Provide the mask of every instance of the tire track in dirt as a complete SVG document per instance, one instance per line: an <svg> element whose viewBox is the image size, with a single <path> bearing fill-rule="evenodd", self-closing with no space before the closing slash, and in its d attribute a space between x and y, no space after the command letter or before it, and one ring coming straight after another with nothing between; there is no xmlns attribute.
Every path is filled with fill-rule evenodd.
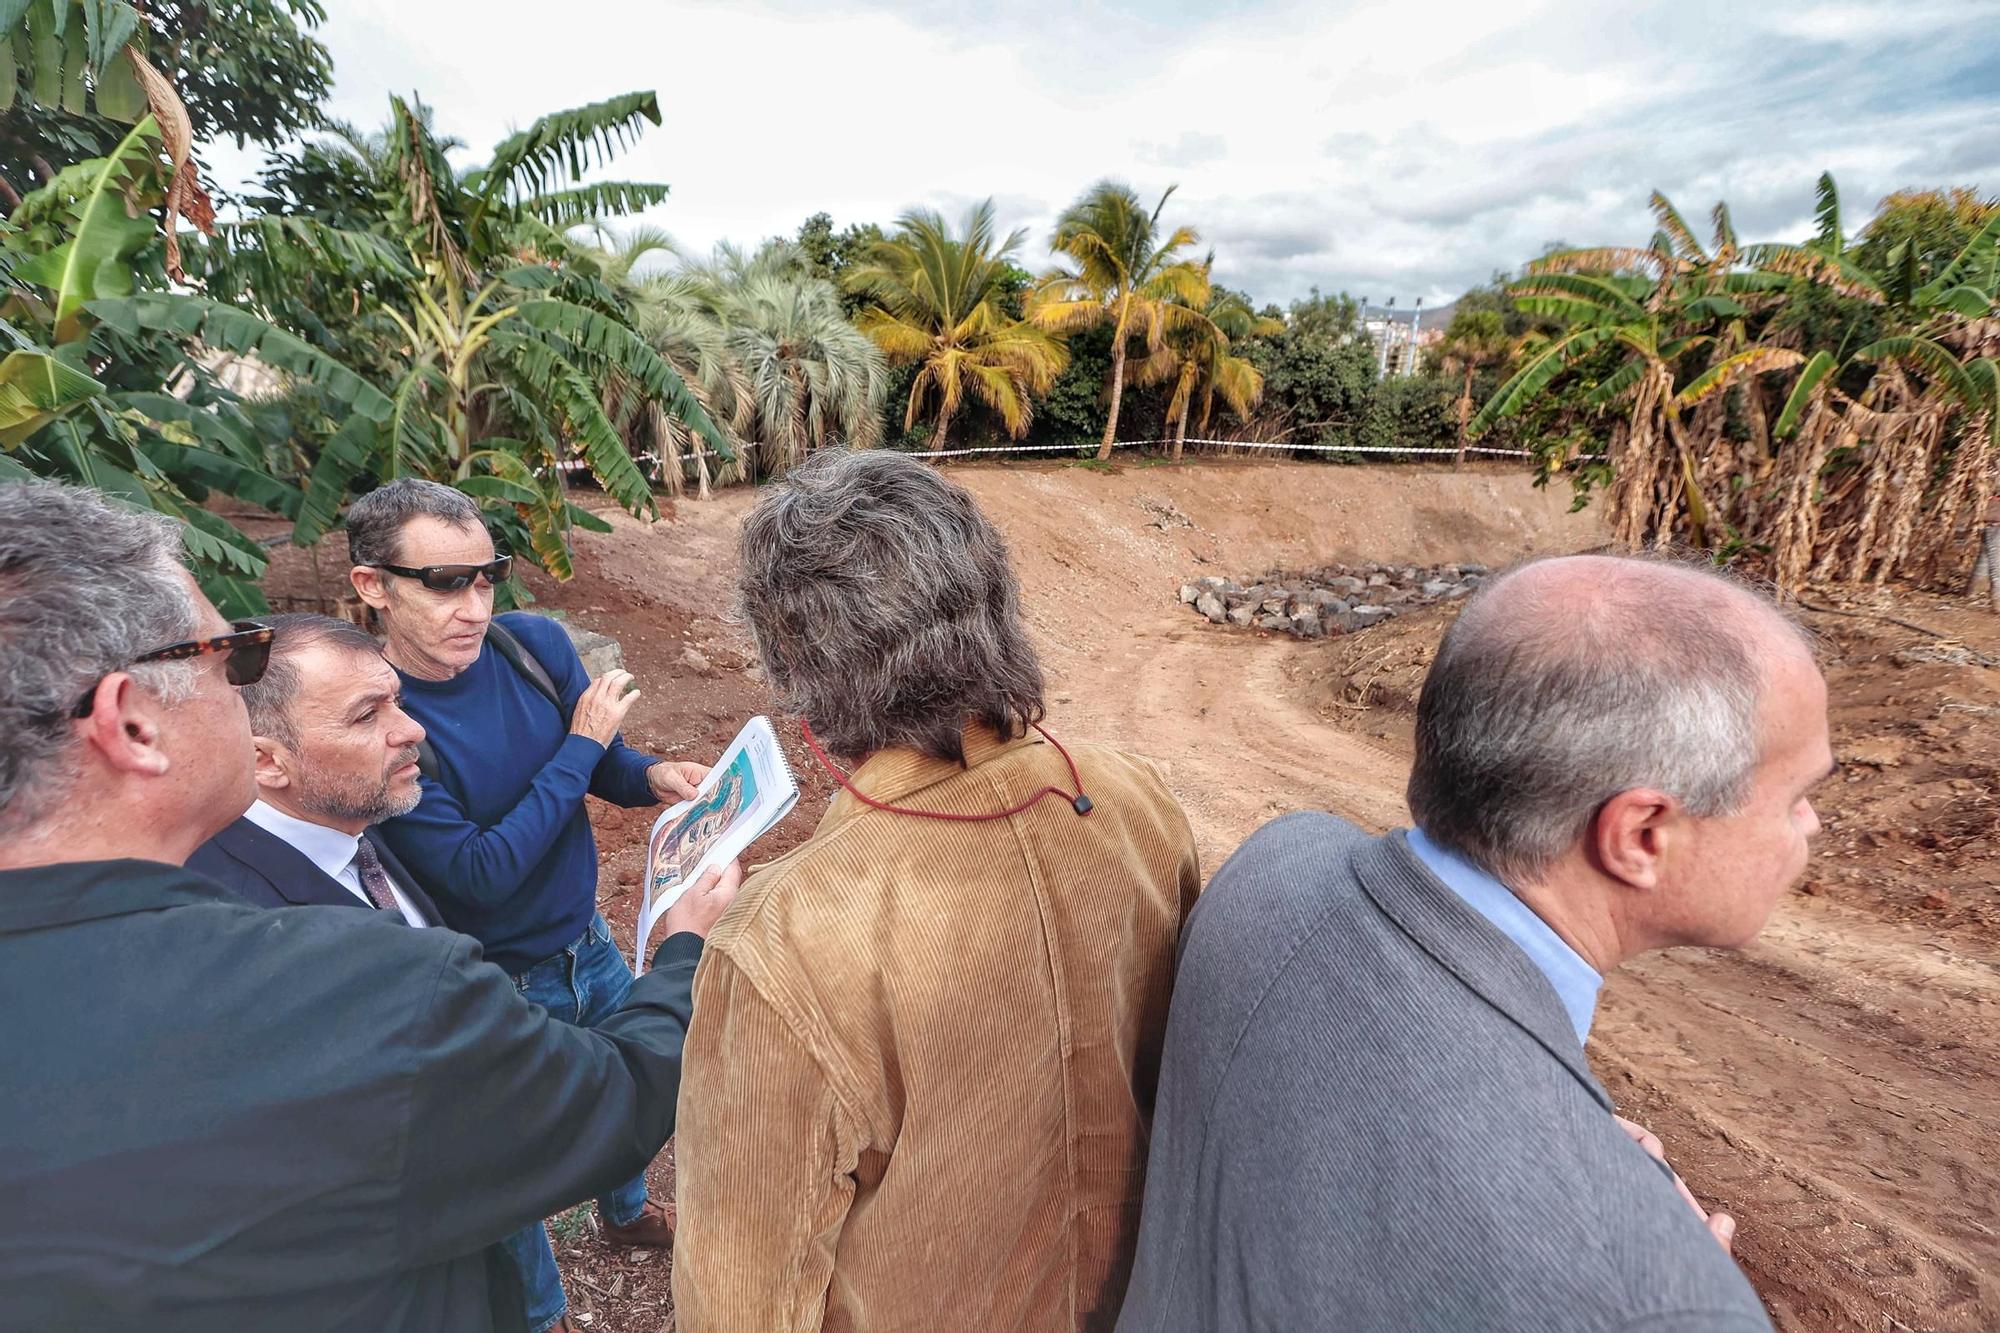
<svg viewBox="0 0 2000 1333"><path fill-rule="evenodd" d="M1329 808L1369 827L1389 827L1408 820L1403 798L1407 759L1332 726L1302 710L1279 705L1289 687L1284 668L1289 655L1306 650L1288 642L1271 641L1250 652L1233 643L1218 644L1216 630L1175 615L1141 626L1126 646L1088 659L1090 674L1104 679L1083 685L1081 663L1057 681L1070 702L1061 709L1083 732L1132 748L1159 762L1195 828L1205 878L1257 826L1288 811L1306 807Z"/></svg>
<svg viewBox="0 0 2000 1333"><path fill-rule="evenodd" d="M1992 1080L1995 977L1981 964L1952 965L1958 999L1893 1013L1898 985L1874 986L1853 944L1875 923L1804 919L1789 903L1763 940L1739 956L1679 950L1635 961L1609 981L1591 1056L1616 1097L1664 1138L1671 1155L1692 1142L1703 1150L1678 1159L1699 1193L1739 1215L1738 1254L1784 1328L1986 1330L2000 1320L2000 1192L1989 1150L2000 1141L2000 1094ZM1846 985L1828 985L1818 945L1833 939L1845 953ZM1908 941L1885 941L1881 972L1891 976L1907 963Z"/></svg>

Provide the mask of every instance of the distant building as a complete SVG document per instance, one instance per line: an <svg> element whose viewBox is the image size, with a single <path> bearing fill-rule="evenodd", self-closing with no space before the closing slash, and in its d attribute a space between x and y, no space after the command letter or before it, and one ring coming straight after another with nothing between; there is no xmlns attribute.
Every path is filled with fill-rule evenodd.
<svg viewBox="0 0 2000 1333"><path fill-rule="evenodd" d="M1406 309L1389 306L1363 305L1361 312L1361 329L1376 348L1378 368L1383 378L1414 375L1420 369L1425 351L1441 340L1455 308L1455 303L1428 309L1419 305Z"/></svg>

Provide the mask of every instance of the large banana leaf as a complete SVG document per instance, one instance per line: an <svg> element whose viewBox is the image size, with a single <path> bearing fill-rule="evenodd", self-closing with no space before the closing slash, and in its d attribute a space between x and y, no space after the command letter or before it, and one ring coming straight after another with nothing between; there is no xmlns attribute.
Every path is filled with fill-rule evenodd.
<svg viewBox="0 0 2000 1333"><path fill-rule="evenodd" d="M294 524L292 540L297 546L310 546L334 526L349 485L368 468L370 462L382 445L384 433L378 424L361 415L351 416L324 446L312 469Z"/></svg>
<svg viewBox="0 0 2000 1333"><path fill-rule="evenodd" d="M656 511L648 483L631 456L620 433L606 415L594 385L582 370L543 340L505 331L496 333L493 345L539 397L560 409L590 471L609 494L634 515Z"/></svg>
<svg viewBox="0 0 2000 1333"><path fill-rule="evenodd" d="M553 299L538 299L519 302L514 319L554 336L586 358L629 378L671 415L691 427L726 461L735 457L727 435L719 429L679 375L657 352L622 323L580 305Z"/></svg>
<svg viewBox="0 0 2000 1333"><path fill-rule="evenodd" d="M1490 399L1468 425L1468 437L1477 438L1497 420L1518 411L1569 365L1595 349L1614 336L1614 330L1587 327L1571 331L1554 340L1525 363Z"/></svg>
<svg viewBox="0 0 2000 1333"><path fill-rule="evenodd" d="M1586 401L1594 406L1604 406L1616 401L1634 388L1650 369L1649 363L1644 359L1634 358L1626 362L1592 389L1586 397Z"/></svg>
<svg viewBox="0 0 2000 1333"><path fill-rule="evenodd" d="M529 447L521 441L495 438L481 442L486 446L467 457L466 467L484 466L489 473L462 476L456 484L469 494L497 500L510 507L497 513L512 542L518 543L524 528L528 546L538 562L557 580L568 581L574 574L567 534L569 506L563 491L560 473L552 471L548 477L538 476L525 457Z"/></svg>
<svg viewBox="0 0 2000 1333"><path fill-rule="evenodd" d="M1970 411L1980 411L1982 405L1976 385L1952 351L1930 339L1912 334L1881 339L1857 351L1853 359L1868 361L1902 360L1915 364Z"/></svg>
<svg viewBox="0 0 2000 1333"><path fill-rule="evenodd" d="M1675 314L1689 320L1740 318L1749 313L1745 306L1725 296L1711 294L1693 298L1673 309Z"/></svg>
<svg viewBox="0 0 2000 1333"><path fill-rule="evenodd" d="M1679 406L1686 407L1695 405L1713 393L1726 389L1740 379L1789 368L1800 364L1805 358L1796 351L1782 348L1754 347L1719 361L1681 390L1675 400Z"/></svg>
<svg viewBox="0 0 2000 1333"><path fill-rule="evenodd" d="M552 227L566 229L607 217L618 217L640 212L666 200L669 194L668 185L636 182L598 182L547 193L538 193L521 201L521 209Z"/></svg>
<svg viewBox="0 0 2000 1333"><path fill-rule="evenodd" d="M200 340L210 348L255 356L266 365L312 382L337 406L379 426L388 421L394 409L390 398L337 360L290 333L246 311L194 295L165 292L148 292L127 297L89 302L87 309L107 324L133 338L148 333Z"/></svg>
<svg viewBox="0 0 2000 1333"><path fill-rule="evenodd" d="M80 315L86 303L98 298L127 296L133 291L133 257L151 241L155 228L151 216L137 204L154 168L157 128L150 115L131 131L110 155L87 164L89 170L64 177L61 183L77 190L68 210L72 219L65 242L14 263L14 279L48 288L55 292L53 338L56 343L69 342L81 333Z"/></svg>
<svg viewBox="0 0 2000 1333"><path fill-rule="evenodd" d="M1553 297L1597 307L1606 316L1623 319L1641 318L1646 314L1643 298L1650 286L1599 275L1555 271L1535 273L1510 286L1508 290L1517 300Z"/></svg>
<svg viewBox="0 0 2000 1333"><path fill-rule="evenodd" d="M1708 255L1679 211L1663 193L1657 190L1651 195L1650 204L1660 230L1665 231L1672 241L1679 258L1696 264L1707 263Z"/></svg>
<svg viewBox="0 0 2000 1333"><path fill-rule="evenodd" d="M1796 432L1807 408L1821 384L1837 367L1837 361L1829 352L1822 350L1815 353L1805 366L1772 430L1773 438L1787 439Z"/></svg>
<svg viewBox="0 0 2000 1333"><path fill-rule="evenodd" d="M410 370L398 384L392 396L394 407L387 428L389 455L384 479L440 471L453 447L443 422L429 405L432 395L442 396L450 391L444 377L433 365L421 364Z"/></svg>
<svg viewBox="0 0 2000 1333"><path fill-rule="evenodd" d="M1842 254L1825 252L1812 245L1797 245L1782 243L1765 243L1745 247L1740 258L1758 272L1750 274L1732 274L1726 285L1734 291L1734 280L1753 277L1797 278L1823 285L1842 295L1874 304L1883 302L1884 293L1872 275Z"/></svg>
<svg viewBox="0 0 2000 1333"><path fill-rule="evenodd" d="M656 93L649 91L626 93L591 105L551 113L498 145L489 164L473 178L475 187L488 205L511 192L520 197L544 194L550 185L579 180L587 170L606 161L635 137L642 123L662 124Z"/></svg>
<svg viewBox="0 0 2000 1333"><path fill-rule="evenodd" d="M1996 210L1981 229L1949 265L1915 293L1915 301L1922 306L1933 303L1944 293L1964 283L1971 274L1986 268L1996 247L2000 247L2000 210Z"/></svg>
<svg viewBox="0 0 2000 1333"><path fill-rule="evenodd" d="M1823 172L1817 181L1815 217L1817 230L1813 245L1830 254L1839 254L1846 249L1837 186L1830 172Z"/></svg>
<svg viewBox="0 0 2000 1333"><path fill-rule="evenodd" d="M15 350L0 361L0 446L19 444L56 417L105 392L104 386L91 376L45 353Z"/></svg>
<svg viewBox="0 0 2000 1333"><path fill-rule="evenodd" d="M1935 294L1926 302L1934 308L1950 311L1967 319L1984 319L1991 313L1996 301L1996 293L1970 284L1963 284Z"/></svg>
<svg viewBox="0 0 2000 1333"><path fill-rule="evenodd" d="M281 516L296 521L303 498L301 490L265 473L212 450L161 440L149 444L145 450L167 475L198 499L207 491L216 491L259 506Z"/></svg>
<svg viewBox="0 0 2000 1333"><path fill-rule="evenodd" d="M212 237L190 232L181 236L185 268L212 290L240 291L254 281L282 274L309 275L323 279L414 278L406 252L387 239L374 233L336 227L309 217L268 215L238 222L218 224Z"/></svg>
<svg viewBox="0 0 2000 1333"><path fill-rule="evenodd" d="M156 424L163 423L174 430L161 433L168 435L179 433L175 443L198 444L246 467L259 468L264 464L263 447L254 435L254 428L231 408L197 406L168 394L153 392L125 392L117 395L117 406L130 412L135 412Z"/></svg>

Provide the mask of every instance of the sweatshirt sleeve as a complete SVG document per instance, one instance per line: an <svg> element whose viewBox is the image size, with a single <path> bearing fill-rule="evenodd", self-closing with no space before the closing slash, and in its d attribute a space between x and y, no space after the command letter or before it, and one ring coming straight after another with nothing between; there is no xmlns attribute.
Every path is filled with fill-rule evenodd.
<svg viewBox="0 0 2000 1333"><path fill-rule="evenodd" d="M524 640L556 684L566 712L573 712L577 699L591 682L572 641L561 627L539 617L522 617L523 624L510 617L508 627ZM658 760L627 745L621 733L615 734L593 771L587 791L599 798L629 809L659 804L645 774Z"/></svg>
<svg viewBox="0 0 2000 1333"><path fill-rule="evenodd" d="M534 778L526 795L499 821L488 828L473 821L455 794L427 776L420 779L422 797L416 809L380 826L392 849L421 884L450 887L452 896L490 910L521 890L530 872L541 862L564 831L591 784L592 776L606 750L590 737L570 735Z"/></svg>
<svg viewBox="0 0 2000 1333"><path fill-rule="evenodd" d="M674 1130L683 1045L691 1013L693 976L702 950L700 937L683 933L668 937L619 1010L592 1030L561 1023L520 996L503 972L485 964L472 940L455 942L439 971L429 1004L411 1031L412 1082L398 1213L399 1249L413 1265L436 1262L477 1249L558 1209L604 1192L642 1172Z"/></svg>

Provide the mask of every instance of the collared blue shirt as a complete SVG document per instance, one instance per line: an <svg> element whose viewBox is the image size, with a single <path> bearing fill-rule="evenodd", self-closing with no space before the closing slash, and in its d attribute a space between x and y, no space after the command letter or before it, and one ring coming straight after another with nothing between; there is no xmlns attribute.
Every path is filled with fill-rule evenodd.
<svg viewBox="0 0 2000 1333"><path fill-rule="evenodd" d="M1580 1043L1587 1039L1603 977L1508 888L1496 878L1457 853L1432 842L1421 830L1412 828L1406 834L1410 850L1443 883L1523 951L1550 982L1571 1021Z"/></svg>

